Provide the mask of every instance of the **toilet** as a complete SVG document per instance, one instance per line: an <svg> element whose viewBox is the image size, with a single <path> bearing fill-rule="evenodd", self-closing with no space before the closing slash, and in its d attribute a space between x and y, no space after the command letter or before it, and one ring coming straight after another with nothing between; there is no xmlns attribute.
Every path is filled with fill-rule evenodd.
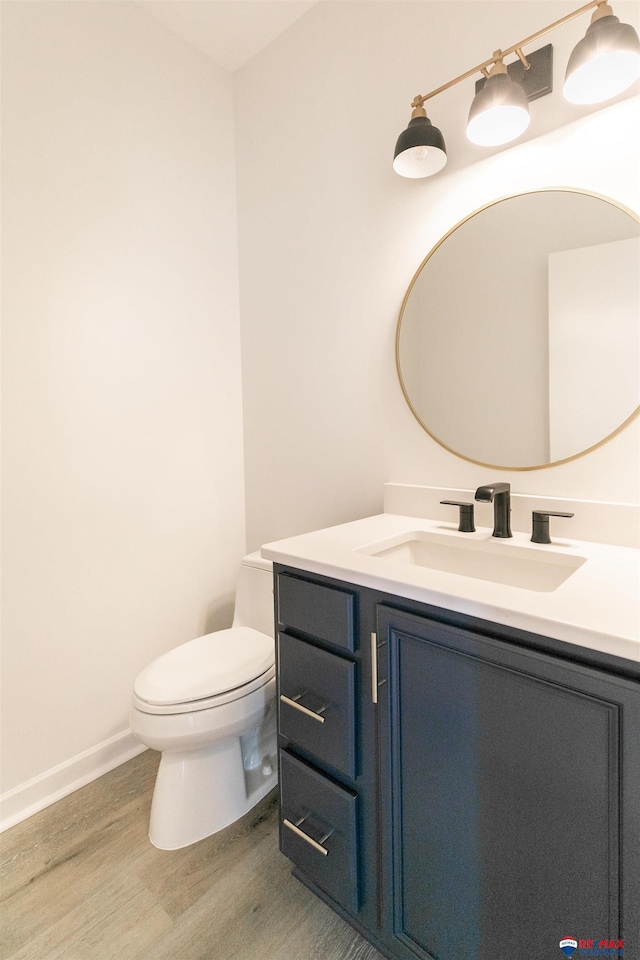
<svg viewBox="0 0 640 960"><path fill-rule="evenodd" d="M241 560L232 628L204 635L179 646L156 659L140 673L135 681L130 714L131 731L144 745L162 752L152 802L148 837L154 846L166 850L178 849L209 836L242 817L276 785L275 656L273 618L273 580L271 563L254 552Z"/></svg>

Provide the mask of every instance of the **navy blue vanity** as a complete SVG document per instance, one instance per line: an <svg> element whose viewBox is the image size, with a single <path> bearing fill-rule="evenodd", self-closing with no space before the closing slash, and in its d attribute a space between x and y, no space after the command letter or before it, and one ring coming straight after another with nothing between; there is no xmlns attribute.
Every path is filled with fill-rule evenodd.
<svg viewBox="0 0 640 960"><path fill-rule="evenodd" d="M296 876L389 958L400 960L558 960L560 939L569 935L607 944L607 956L640 957L640 663L452 610L278 563L275 570L281 807L280 845Z"/></svg>

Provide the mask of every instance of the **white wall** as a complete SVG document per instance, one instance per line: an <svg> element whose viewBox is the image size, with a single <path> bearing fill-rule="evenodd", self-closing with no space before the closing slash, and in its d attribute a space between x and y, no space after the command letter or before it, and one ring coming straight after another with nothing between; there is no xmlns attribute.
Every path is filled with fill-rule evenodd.
<svg viewBox="0 0 640 960"><path fill-rule="evenodd" d="M446 137L450 159L444 173L424 181L402 180L390 168L395 140L409 120L411 99L458 75L500 46L505 47L576 8L572 2L431 2L321 3L235 75L239 210L248 546L379 511L383 480L468 488L494 478L485 469L448 454L421 429L404 402L395 371L394 340L397 317L408 284L427 252L448 229L484 203L510 193L552 185L593 189L639 210L637 98L625 99L605 109L573 107L562 99L562 78L571 47L585 34L587 16L552 33L555 59L554 93L531 104L532 124L524 142L496 153L471 146L465 138L466 115L474 92L472 79L432 100L430 116ZM503 471L517 492L625 501L638 498L638 422L587 457L556 467L527 472ZM638 26L638 5L620 0L615 15ZM502 371L517 391L518 370ZM525 242L513 223L514 243Z"/></svg>
<svg viewBox="0 0 640 960"><path fill-rule="evenodd" d="M3 792L11 791L5 815L105 763L115 763L132 743L126 736L131 687L138 670L161 652L207 630L229 625L237 565L245 545L232 78L130 3L3 2L3 383L4 497Z"/></svg>
<svg viewBox="0 0 640 960"><path fill-rule="evenodd" d="M640 239L636 237L587 247L583 246L549 255L549 395L551 460L559 459L578 442L578 449L587 449L616 428L640 403ZM582 335L586 325L590 336Z"/></svg>

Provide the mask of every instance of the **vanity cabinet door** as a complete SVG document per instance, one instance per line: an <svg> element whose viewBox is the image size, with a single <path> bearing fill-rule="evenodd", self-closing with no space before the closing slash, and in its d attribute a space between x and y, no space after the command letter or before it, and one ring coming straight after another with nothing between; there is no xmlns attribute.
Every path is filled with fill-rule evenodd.
<svg viewBox="0 0 640 960"><path fill-rule="evenodd" d="M608 943L624 941L625 953L611 952L607 956L640 956L639 880L640 840L640 689L636 683L442 623L380 605L377 620L379 682L384 683L379 703L382 809L381 828L385 946L394 957L427 960L558 960L560 940L567 937Z"/></svg>

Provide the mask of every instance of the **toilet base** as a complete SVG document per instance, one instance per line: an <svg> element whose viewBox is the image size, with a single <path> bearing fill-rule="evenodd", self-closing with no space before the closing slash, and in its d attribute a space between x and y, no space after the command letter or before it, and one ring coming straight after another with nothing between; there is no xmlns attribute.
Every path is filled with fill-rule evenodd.
<svg viewBox="0 0 640 960"><path fill-rule="evenodd" d="M244 770L240 737L235 737L200 749L182 752L162 752L153 796L149 828L149 838L152 844L161 850L176 850L208 837L234 822L245 814L277 785L276 757L265 758L264 774L256 776L256 771L250 771L251 777L247 777Z"/></svg>

